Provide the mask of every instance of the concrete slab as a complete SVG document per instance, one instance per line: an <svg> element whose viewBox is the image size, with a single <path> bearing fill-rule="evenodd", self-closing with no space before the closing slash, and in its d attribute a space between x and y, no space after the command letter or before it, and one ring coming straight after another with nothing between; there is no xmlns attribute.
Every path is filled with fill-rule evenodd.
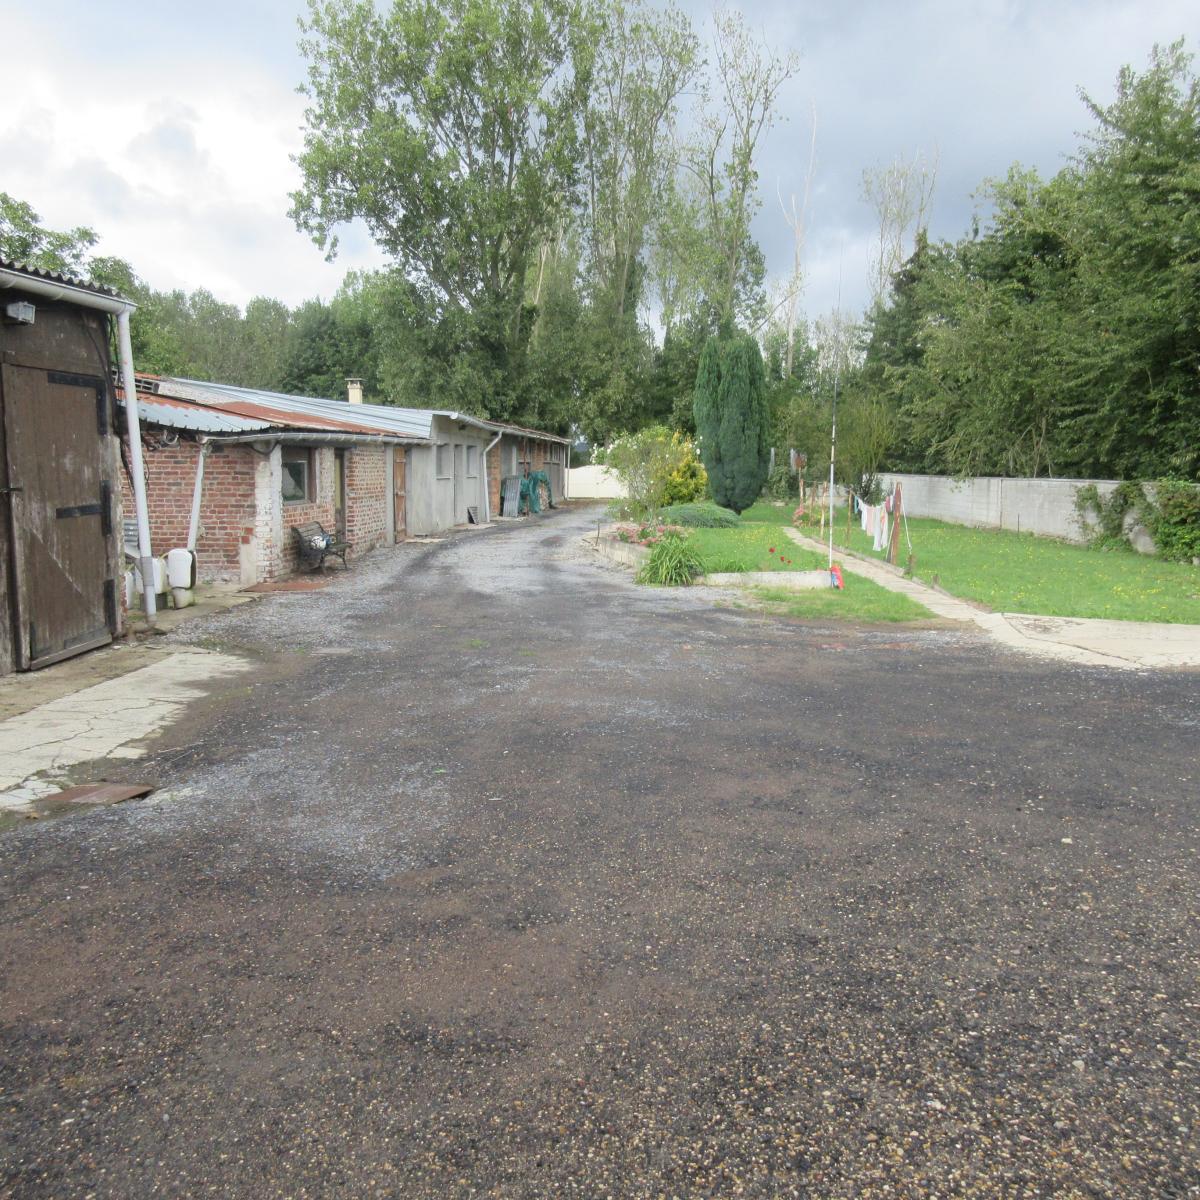
<svg viewBox="0 0 1200 1200"><path fill-rule="evenodd" d="M758 571L715 573L699 577L696 582L701 585L743 588L768 587L786 590L826 590L831 586L829 574L826 570L793 572L785 571Z"/></svg>
<svg viewBox="0 0 1200 1200"><path fill-rule="evenodd" d="M838 558L844 572L867 578L893 592L904 594L942 618L973 624L997 642L1017 651L1052 660L1129 669L1200 668L1200 626L1145 623L993 612L902 575L895 566L862 558L839 549ZM783 531L802 548L827 553L827 546L789 527Z"/></svg>
<svg viewBox="0 0 1200 1200"><path fill-rule="evenodd" d="M61 775L78 763L105 757L137 758L144 752L137 744L180 716L186 704L204 695L205 684L248 669L251 663L234 656L191 648L174 652L148 666L62 696L0 722L0 794L0 808L25 807L48 790L38 775Z"/></svg>
<svg viewBox="0 0 1200 1200"><path fill-rule="evenodd" d="M196 588L196 602L188 607L179 609L168 607L156 612L155 633L169 633L183 623L193 619L215 614L248 603L256 601L259 597L244 590L238 584L206 584ZM131 633L145 633L150 631L141 611L135 610L128 613L127 622Z"/></svg>

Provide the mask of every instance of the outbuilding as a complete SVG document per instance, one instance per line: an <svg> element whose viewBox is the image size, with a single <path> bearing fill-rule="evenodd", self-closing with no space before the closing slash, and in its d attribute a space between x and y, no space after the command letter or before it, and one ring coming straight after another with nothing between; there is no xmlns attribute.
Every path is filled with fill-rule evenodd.
<svg viewBox="0 0 1200 1200"><path fill-rule="evenodd" d="M298 396L178 378L138 375L138 387L146 489L157 554L176 546L196 548L200 580L254 584L278 580L298 566L292 528L315 521L346 539L353 555L410 536L430 535L502 515L502 481L545 471L555 500L561 499L566 477L567 438L445 410L411 409L362 403L359 381L351 379L347 400Z"/></svg>
<svg viewBox="0 0 1200 1200"><path fill-rule="evenodd" d="M121 630L118 584L121 574L119 459L111 365L109 317L127 303L110 291L55 274L0 261L0 675L41 667L110 642Z"/></svg>

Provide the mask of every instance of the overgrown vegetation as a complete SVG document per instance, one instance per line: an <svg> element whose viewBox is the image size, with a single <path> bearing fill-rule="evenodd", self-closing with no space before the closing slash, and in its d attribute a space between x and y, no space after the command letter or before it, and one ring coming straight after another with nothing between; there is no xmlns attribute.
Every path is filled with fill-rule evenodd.
<svg viewBox="0 0 1200 1200"><path fill-rule="evenodd" d="M1128 482L1121 483L1106 496L1102 496L1096 484L1086 484L1077 489L1075 503L1082 527L1090 532L1089 545L1098 549L1130 549L1130 516L1148 532L1160 557L1169 561L1190 562L1200 558L1200 486L1187 481L1166 479L1147 486Z"/></svg>

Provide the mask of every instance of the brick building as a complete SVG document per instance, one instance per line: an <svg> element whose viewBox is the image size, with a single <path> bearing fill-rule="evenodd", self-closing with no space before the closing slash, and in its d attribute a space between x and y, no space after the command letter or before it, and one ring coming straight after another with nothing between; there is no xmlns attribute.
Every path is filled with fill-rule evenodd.
<svg viewBox="0 0 1200 1200"><path fill-rule="evenodd" d="M189 544L198 476L201 480L195 545L201 581L253 584L282 578L298 567L293 527L316 521L349 541L352 555L413 535L434 533L473 521L482 523L501 514L501 478L545 470L558 499L564 494L568 438L441 410L407 409L361 403L352 387L350 402L286 395L209 383L144 375L137 378L149 514L155 553Z"/></svg>

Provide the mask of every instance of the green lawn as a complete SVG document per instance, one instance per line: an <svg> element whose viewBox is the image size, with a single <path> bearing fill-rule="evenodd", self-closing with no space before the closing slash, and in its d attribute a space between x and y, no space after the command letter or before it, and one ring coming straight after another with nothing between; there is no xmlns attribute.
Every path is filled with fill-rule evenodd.
<svg viewBox="0 0 1200 1200"><path fill-rule="evenodd" d="M845 573L845 588L796 592L780 588L762 587L751 589L761 606L771 612L802 618L832 618L868 622L911 622L933 619L933 614L907 596L889 591L871 581Z"/></svg>
<svg viewBox="0 0 1200 1200"><path fill-rule="evenodd" d="M704 561L705 573L757 571L803 571L819 569L827 565L827 560L814 552L804 550L789 538L781 529L759 524L744 524L730 528L696 528L688 531L688 541L698 549Z"/></svg>
<svg viewBox="0 0 1200 1200"><path fill-rule="evenodd" d="M917 579L938 583L952 594L980 602L995 610L1037 614L1159 622L1200 624L1200 569L1129 552L1104 552L1032 535L973 528L913 517L907 521ZM852 527L850 548L875 558L870 539L855 522ZM841 509L835 522L835 545L845 545L845 512ZM903 566L909 552L902 525L898 561Z"/></svg>
<svg viewBox="0 0 1200 1200"><path fill-rule="evenodd" d="M778 526L790 523L791 508L775 510L760 504L744 513L741 527L717 529L703 528L688 530L688 540L700 550L706 573L757 571L806 571L826 569L828 557L800 548ZM754 588L751 592L764 608L790 616L896 622L929 619L932 614L908 598L888 591L871 581L844 573L846 588L797 592L780 588ZM754 519L764 508L769 514L784 513L784 519L760 524Z"/></svg>

